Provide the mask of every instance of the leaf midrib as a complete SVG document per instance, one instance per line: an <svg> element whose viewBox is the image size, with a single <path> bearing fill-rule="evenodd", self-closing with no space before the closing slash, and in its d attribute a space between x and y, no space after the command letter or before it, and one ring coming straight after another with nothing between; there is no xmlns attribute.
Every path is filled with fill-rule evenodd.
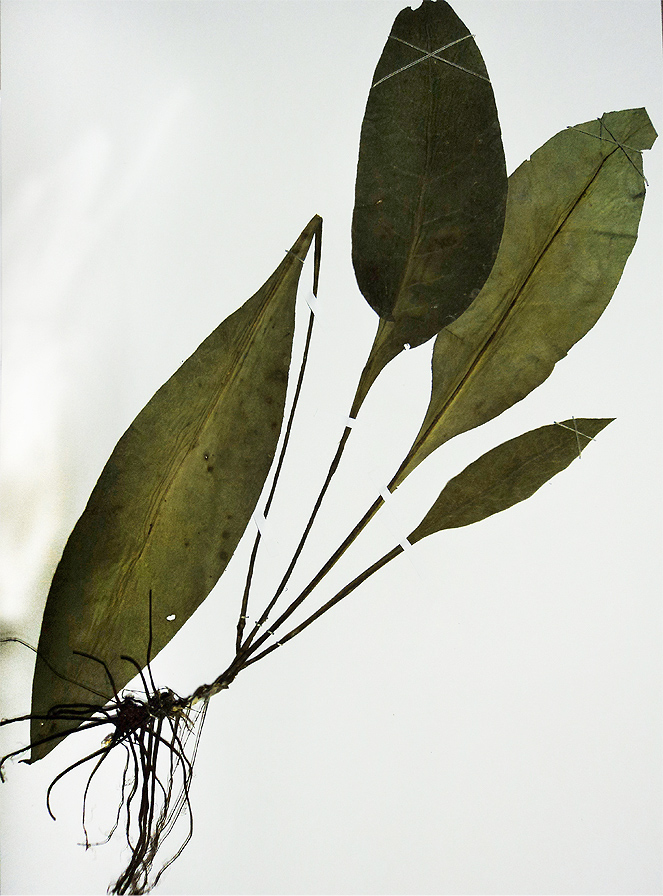
<svg viewBox="0 0 663 896"><path fill-rule="evenodd" d="M128 584L151 539L165 499L178 477L182 466L216 408L235 380L242 366L236 362L244 356L249 345L253 342L270 306L272 297L290 271L287 267L266 296L252 326L246 329L245 334L239 343L235 353L230 375L226 376L208 403L204 412L200 414L199 421L190 434L189 438L184 440L182 448L176 454L164 475L157 490L157 496L152 503L152 512L147 514L143 526L142 543L133 558L129 558L126 568L118 582L113 604L121 605Z"/></svg>
<svg viewBox="0 0 663 896"><path fill-rule="evenodd" d="M401 477L402 473L408 468L428 439L430 435L437 427L443 417L458 397L468 381L482 361L496 337L503 328L521 297L528 283L541 263L544 257L568 221L570 217L581 202L607 162L618 149L616 148L603 157L596 170L569 209L537 257L519 288L488 337L484 340L483 344L468 367L466 372L438 413L433 419L421 437L418 437L389 485L390 490Z"/></svg>
<svg viewBox="0 0 663 896"><path fill-rule="evenodd" d="M409 283L410 271L415 248L418 243L421 230L424 212L424 198L428 184L431 165L431 124L433 116L433 103L434 91L432 90L433 74L432 60L428 59L424 63L429 83L428 98L425 133L426 157L423 172L421 176L416 210L413 219L411 230L412 236L410 240L403 271L392 308L392 319L397 322L396 310L403 294ZM426 25L428 47L432 49L432 43L429 29Z"/></svg>

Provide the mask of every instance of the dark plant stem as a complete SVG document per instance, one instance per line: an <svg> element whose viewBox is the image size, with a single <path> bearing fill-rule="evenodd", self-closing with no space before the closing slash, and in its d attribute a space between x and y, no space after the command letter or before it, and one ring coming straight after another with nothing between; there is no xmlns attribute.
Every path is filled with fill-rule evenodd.
<svg viewBox="0 0 663 896"><path fill-rule="evenodd" d="M275 492L288 445L297 406L304 378L312 335L315 316L310 310L305 345L292 404L273 480L263 513L265 519L269 512ZM237 625L236 650L240 651L246 620L249 597L256 560L261 539L261 533L259 529L256 534L249 563L239 618Z"/></svg>
<svg viewBox="0 0 663 896"><path fill-rule="evenodd" d="M305 600L334 566L385 503L385 499L380 495L316 575L271 626L269 630L258 639L249 651L251 640L258 628L263 623L286 584L302 548L330 481L338 465L350 428L347 427L326 481L308 525L288 570L276 594L264 612L259 623L242 647L240 653L246 657L254 655L270 636L274 636L277 630ZM389 493L396 486L398 478L406 463L407 457L387 486ZM283 637L275 646L258 655L262 656L289 640L291 635ZM383 559L385 563L397 554L388 554ZM258 659L256 657L243 665L249 665ZM353 588L360 583L355 578ZM371 568L371 574L375 569Z"/></svg>
<svg viewBox="0 0 663 896"><path fill-rule="evenodd" d="M363 517L316 575L303 590L291 603L276 621L270 626L270 630L260 637L250 650L246 650L250 642L245 644L243 648L243 656L253 655L271 635L287 620L323 579L374 516L384 503L384 498L380 495L374 502ZM342 449L342 442L336 455L339 456ZM290 567L293 567L298 555L296 555ZM274 598L266 613L273 606ZM328 478L330 481L333 469ZM323 491L320 499L325 496Z"/></svg>
<svg viewBox="0 0 663 896"><path fill-rule="evenodd" d="M283 593L306 542L309 534L332 479L338 467L352 427L346 426L326 478L305 528L302 536L289 565L273 597L265 609L244 643L240 646L240 650L245 656L257 632L264 623L279 597ZM255 643L254 650L268 637L281 622L281 617L273 627Z"/></svg>
<svg viewBox="0 0 663 896"><path fill-rule="evenodd" d="M268 648L258 653L264 643L295 611L318 585L372 519L385 502L383 497L379 496L357 524L316 575L297 597L271 626L270 630L258 639L250 650L246 643L237 652L232 662L211 685L203 685L189 699L207 699L222 690L227 689L241 670L254 663L293 638L329 609L349 594L376 572L403 551L403 547L398 545L361 573L301 624ZM274 598L263 615L268 613L275 602ZM328 482L336 469L332 468L328 477ZM341 449L340 445L337 454L340 458ZM295 557L291 567L297 562Z"/></svg>
<svg viewBox="0 0 663 896"><path fill-rule="evenodd" d="M229 667L210 685L202 685L190 699L207 699L220 690L227 688L241 670L284 644L353 590L362 582L403 550L401 546L395 548L361 574L303 623L264 651L257 653L269 637L275 637L275 633L313 591L373 518L385 502L384 496L380 495L316 575L267 630L253 642L260 629L267 621L269 614L284 591L304 547L333 477L337 470L352 429L351 425L346 425L322 487L305 528L287 569L273 596L246 639L242 642L251 582L260 540L260 531L256 536L250 561L237 631L236 655ZM265 510L265 516L273 498L288 439L308 351L308 339L297 388L283 446ZM368 368L368 362L352 404L351 416L355 417L363 401L367 388L361 388ZM402 465L387 487L390 492L397 485L397 478L402 469Z"/></svg>
<svg viewBox="0 0 663 896"><path fill-rule="evenodd" d="M308 595L335 563L385 501L380 497L369 510L366 515L316 577L269 630L251 647L254 639L265 622L278 599L284 591L303 549L333 477L339 465L346 445L352 430L351 425L346 425L327 475L300 540L289 565L274 595L245 641L241 643L241 638L237 642L237 651L244 656L254 653ZM356 393L351 406L350 417L355 420L369 387L376 376L372 365L373 353L372 351L360 378Z"/></svg>
<svg viewBox="0 0 663 896"><path fill-rule="evenodd" d="M284 643L321 615L324 611L347 595L370 575L403 550L399 545L354 580L319 611L298 628L258 655L254 656L270 636L274 636L276 631L296 610L317 586L382 507L386 500L380 495L316 575L262 636L252 645L252 641L285 587L304 545L331 480L339 464L351 427L346 427L326 479L315 506L293 558L275 594L247 639L237 650L236 656L226 670L210 685L202 685L191 698L208 698L220 690L227 688L241 670Z"/></svg>
<svg viewBox="0 0 663 896"><path fill-rule="evenodd" d="M299 625L284 636L276 643L249 659L245 661L243 668L256 662L275 650L296 636L313 622L348 595L371 576L404 550L402 546L398 545L376 562L365 570Z"/></svg>

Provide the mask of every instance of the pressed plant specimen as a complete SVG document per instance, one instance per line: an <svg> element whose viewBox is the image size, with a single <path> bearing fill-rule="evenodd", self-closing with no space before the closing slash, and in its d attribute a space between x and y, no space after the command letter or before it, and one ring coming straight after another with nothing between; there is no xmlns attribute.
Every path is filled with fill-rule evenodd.
<svg viewBox="0 0 663 896"><path fill-rule="evenodd" d="M188 811L191 764L183 740L197 706L230 686L241 672L287 644L409 546L437 532L475 523L522 500L575 459L610 420L571 417L539 427L489 450L450 480L408 537L368 564L333 595L315 603L314 591L392 493L425 458L450 439L496 417L546 379L556 363L597 320L610 299L635 240L645 189L640 154L656 137L644 109L611 112L558 133L508 178L490 78L471 34L446 3L427 1L419 9L400 12L375 70L361 133L353 222L353 264L360 290L379 319L376 336L349 408L349 419L300 539L267 601L254 595L253 579L287 447L316 317L310 312L302 364L291 364L297 290L307 252L314 242L314 294L319 292L322 220L313 216L265 284L215 331L155 395L120 440L67 544L50 588L36 660L32 713L32 762L43 757L79 720L81 729L105 720L116 726L108 743L81 758L93 763L93 777L111 749L124 748L128 771L121 787L129 808L141 793L138 834L125 824L132 860L114 887L119 892L146 890L155 858L160 814L150 793L168 803L180 774ZM432 396L421 427L398 470L308 582L293 590L291 576L348 443L360 409L379 373L401 353L435 338ZM217 676L180 697L152 681L150 662L202 602L226 568L252 518L258 522L242 594L237 594L236 651L219 664ZM122 691L145 661L148 669L141 696L124 696ZM156 746L171 751L165 779L157 774ZM104 704L91 703L90 692L103 695ZM286 414L287 383L293 398Z"/></svg>

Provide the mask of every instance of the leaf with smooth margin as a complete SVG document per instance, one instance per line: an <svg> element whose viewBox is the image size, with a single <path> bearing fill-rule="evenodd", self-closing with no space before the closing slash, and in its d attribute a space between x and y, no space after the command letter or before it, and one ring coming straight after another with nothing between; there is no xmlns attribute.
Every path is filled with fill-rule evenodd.
<svg viewBox="0 0 663 896"><path fill-rule="evenodd" d="M131 655L142 667L147 661L149 591L153 596L153 656L164 647L207 596L225 569L253 513L275 454L283 418L294 328L295 302L303 261L315 235L317 239L314 285L317 289L321 219L315 215L271 277L244 305L228 317L155 394L116 445L67 543L52 582L45 609L39 644L40 655L60 674L110 698L113 692L101 665L71 652L80 650L106 662L118 690L137 672L121 655ZM34 675L32 713L42 714L55 704L96 701L89 691L56 676L42 659L38 657ZM32 742L72 725L32 722ZM54 741L32 749L32 761L43 757L54 745Z"/></svg>
<svg viewBox="0 0 663 896"><path fill-rule="evenodd" d="M615 418L598 419L582 418L569 420L535 429L508 441L487 452L448 482L426 516L408 538L412 544L438 531L470 525L508 508L528 498L550 479L569 465L599 432Z"/></svg>
<svg viewBox="0 0 663 896"><path fill-rule="evenodd" d="M433 379L431 399L422 427L390 487L396 487L432 451L456 435L483 424L518 402L548 377L556 364L594 325L612 297L636 238L645 192L641 151L652 146L657 135L644 108L608 113L599 119L566 129L549 140L510 176L505 228L496 263L480 295L465 314L438 335L432 359Z"/></svg>
<svg viewBox="0 0 663 896"><path fill-rule="evenodd" d="M497 108L482 56L467 28L445 1L425 0L417 10L406 8L398 14L375 71L361 131L352 230L352 258L358 285L365 298L380 317L379 327L352 411L354 417L368 389L382 368L405 347L423 344L464 311L480 291L493 266L501 237L506 204L507 178Z"/></svg>

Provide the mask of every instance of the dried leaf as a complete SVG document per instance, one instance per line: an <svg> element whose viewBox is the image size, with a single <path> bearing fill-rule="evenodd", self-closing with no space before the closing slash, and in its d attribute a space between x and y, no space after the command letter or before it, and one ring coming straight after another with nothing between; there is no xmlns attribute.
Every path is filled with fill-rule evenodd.
<svg viewBox="0 0 663 896"><path fill-rule="evenodd" d="M461 314L478 294L492 268L501 237L506 203L507 179L497 109L483 59L467 28L444 0L425 0L417 10L406 8L398 15L377 66L362 125L352 229L353 262L359 288L381 320L354 406L354 414L379 371L405 347L420 345Z"/></svg>
<svg viewBox="0 0 663 896"><path fill-rule="evenodd" d="M52 582L45 609L39 644L40 655L61 675L111 697L110 684L101 665L71 652L81 650L106 662L118 690L134 676L136 670L121 655L133 656L141 666L146 663L149 591L153 596L154 655L164 647L209 593L228 564L254 510L275 453L283 417L293 337L295 301L302 263L315 234L318 248L322 220L315 215L265 285L238 310L225 320L148 402L115 447L67 543ZM92 700L88 691L56 676L42 659L36 660L32 713L42 714L55 704ZM32 741L60 730L55 723L32 722ZM39 759L53 747L53 742L32 749L32 760Z"/></svg>
<svg viewBox="0 0 663 896"><path fill-rule="evenodd" d="M635 241L645 193L640 149L650 148L657 136L644 108L605 114L601 119L564 130L547 142L510 176L505 230L496 263L481 293L465 314L438 335L433 356L433 383L431 399L421 430L390 487L398 485L430 452L454 436L487 422L520 400L548 377L555 365L596 322L612 297Z"/></svg>
<svg viewBox="0 0 663 896"><path fill-rule="evenodd" d="M486 453L449 481L426 516L409 537L412 544L431 534L442 530L470 525L508 508L528 498L546 482L569 465L601 430L610 423L612 419L572 419L539 428L512 439Z"/></svg>

